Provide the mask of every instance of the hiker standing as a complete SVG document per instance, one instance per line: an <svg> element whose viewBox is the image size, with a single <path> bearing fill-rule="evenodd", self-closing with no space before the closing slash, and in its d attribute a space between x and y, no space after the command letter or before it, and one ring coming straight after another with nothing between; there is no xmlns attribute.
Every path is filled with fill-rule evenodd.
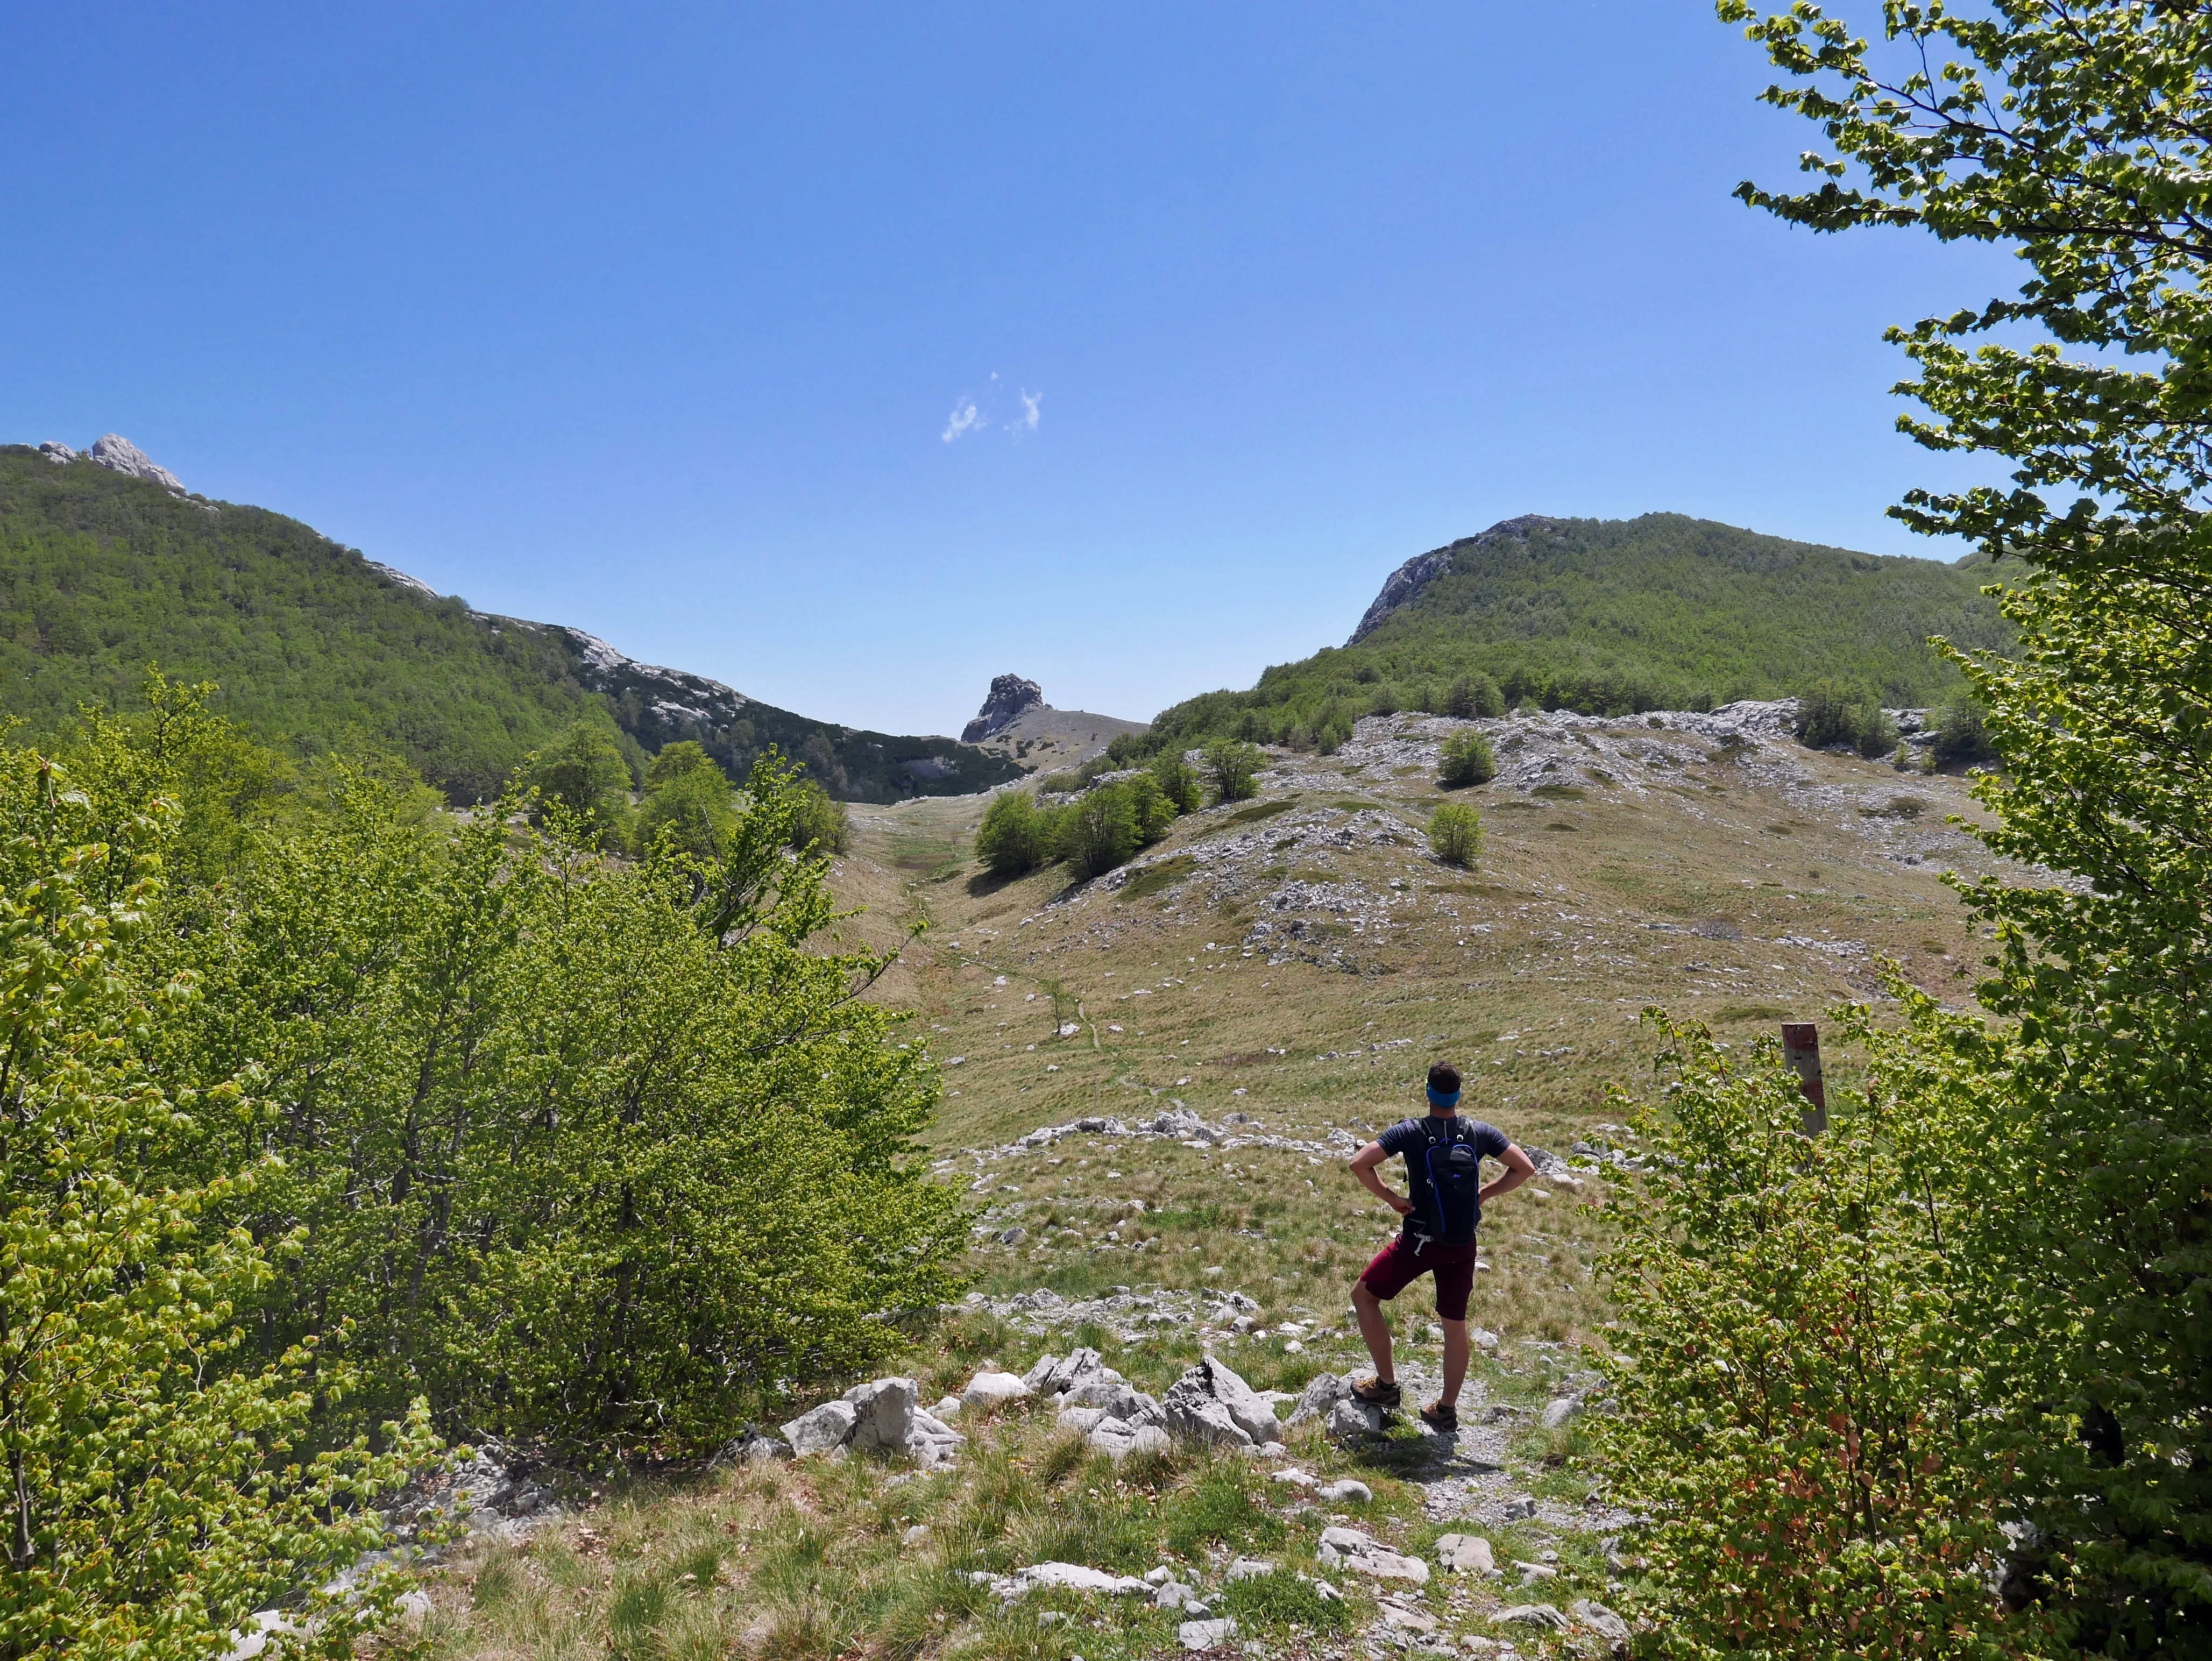
<svg viewBox="0 0 2212 1661"><path fill-rule="evenodd" d="M1431 1068L1427 1082L1428 1117L1402 1120L1360 1150L1350 1162L1354 1177L1405 1219L1401 1232L1371 1260L1354 1287L1353 1302L1361 1332L1376 1367L1374 1377L1354 1383L1353 1396L1370 1405L1396 1409L1401 1396L1394 1372L1391 1337L1381 1306L1424 1273L1434 1274L1437 1313L1443 1330L1443 1387L1437 1402L1419 1410L1421 1418L1435 1430L1448 1432L1457 1428L1456 1403L1469 1364L1470 1347L1466 1317L1476 1264L1481 1203L1518 1187L1535 1173L1529 1158L1492 1125L1458 1117L1461 1076L1453 1066L1439 1063ZM1385 1187L1376 1169L1387 1158L1402 1155L1407 1164L1409 1193L1403 1199ZM1506 1169L1486 1185L1480 1172L1485 1155L1500 1160Z"/></svg>

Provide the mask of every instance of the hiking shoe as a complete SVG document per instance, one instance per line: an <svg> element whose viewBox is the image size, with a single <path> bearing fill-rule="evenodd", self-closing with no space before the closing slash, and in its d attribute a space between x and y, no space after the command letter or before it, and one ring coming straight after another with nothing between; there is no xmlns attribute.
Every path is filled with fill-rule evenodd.
<svg viewBox="0 0 2212 1661"><path fill-rule="evenodd" d="M1367 1405L1392 1409L1399 1408L1401 1403L1401 1385L1395 1382L1383 1384L1374 1377L1357 1380L1352 1386L1352 1393L1356 1399Z"/></svg>
<svg viewBox="0 0 2212 1661"><path fill-rule="evenodd" d="M1445 1404L1440 1401L1419 1409L1419 1418L1435 1431L1446 1434L1457 1431L1458 1424L1455 1406Z"/></svg>

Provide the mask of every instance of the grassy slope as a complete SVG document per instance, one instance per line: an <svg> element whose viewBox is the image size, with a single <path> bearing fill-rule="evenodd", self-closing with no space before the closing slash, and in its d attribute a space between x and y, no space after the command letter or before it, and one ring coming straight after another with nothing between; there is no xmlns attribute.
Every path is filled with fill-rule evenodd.
<svg viewBox="0 0 2212 1661"><path fill-rule="evenodd" d="M1386 696L1399 708L1437 708L1451 680L1478 670L1540 702L1607 713L1793 694L1822 676L1862 682L1892 706L1934 704L1959 684L1957 674L1924 644L1933 633L1972 648L2001 646L2008 636L1992 601L1978 591L1987 573L1923 560L1870 555L1775 537L1680 515L1656 513L1627 521L1534 520L1524 536L1496 530L1451 544L1452 567L1358 644L1267 670L1252 692L1210 694L1162 713L1155 725L1173 730L1222 730L1247 710L1314 730L1366 712Z"/></svg>
<svg viewBox="0 0 2212 1661"><path fill-rule="evenodd" d="M1278 756L1257 803L1188 817L1145 864L1203 874L1123 898L1098 883L1066 894L1057 872L1001 885L978 878L964 856L981 804L956 798L860 810L840 890L872 909L848 926L884 940L909 919L932 922L889 989L950 1070L934 1144L985 1209L973 1259L983 1291L1242 1288L1259 1300L1264 1329L1294 1317L1319 1323L1304 1344L1176 1326L1127 1340L1109 1325L1035 1335L973 1310L927 1337L908 1361L930 1399L987 1358L1016 1367L1083 1341L1155 1389L1210 1344L1262 1389L1364 1363L1344 1314L1350 1281L1389 1224L1339 1167L1295 1152L1076 1136L1036 1155L977 1165L965 1152L1097 1111L1131 1118L1181 1099L1214 1124L1237 1110L1290 1137L1366 1132L1417 1109L1419 1076L1435 1053L1469 1069L1468 1106L1522 1142L1560 1152L1626 1113L1607 1087L1647 1088L1653 1046L1633 1017L1659 1000L1741 1041L1869 990L1876 954L1950 998L1980 951L1936 872L1986 863L1943 816L1973 811L1960 782L1780 744L1733 748L1639 723L1494 723L1507 777L1469 792L1490 827L1482 868L1462 875L1426 861L1413 829L1442 797L1425 765L1446 722L1370 720L1335 758ZM1166 1560L1224 1592L1222 1554L1244 1550L1311 1573L1319 1528L1341 1519L1420 1551L1450 1528L1492 1538L1501 1563L1557 1552L1559 1578L1537 1587L1439 1576L1414 1601L1446 1631L1516 1638L1525 1655L1565 1646L1487 1624L1500 1603L1612 1595L1598 1530L1575 1527L1592 1483L1575 1430L1542 1430L1540 1404L1602 1338L1605 1299L1589 1271L1627 1190L1589 1174L1579 1191L1543 1182L1494 1206L1471 1316L1505 1341L1479 1358L1462 1416L1503 1470L1448 1503L1422 1484L1418 1438L1357 1456L1294 1433L1301 1464L1372 1483L1371 1506L1318 1504L1232 1460L1111 1467L1019 1409L985 1431L957 1473L895 1484L871 1461L634 1484L537 1544L469 1558L437 1589L436 1648L449 1656L626 1654L844 1655L1134 1658L1173 1649L1172 1623L1129 1600L1042 1599L1002 1612L963 1577L1056 1556L1126 1570ZM1347 1579L1346 1628L1280 1578L1242 1594L1244 1631L1273 1654L1353 1652L1379 1611L1373 1589ZM1398 1301L1401 1369L1435 1369L1422 1288ZM1285 961L1243 952L1255 923L1312 922ZM1273 905L1298 881L1328 883L1347 910ZM1546 1503L1536 1521L1500 1524L1496 1502L1522 1493ZM1830 1048L1831 1100L1847 1099L1854 1058ZM1400 840L1343 841L1355 824Z"/></svg>
<svg viewBox="0 0 2212 1661"><path fill-rule="evenodd" d="M647 700L620 687L592 691L579 678L580 652L562 630L497 627L455 597L433 598L387 580L353 551L283 516L258 508L189 500L85 462L58 467L24 446L0 447L0 708L49 733L86 702L130 703L150 661L173 675L221 682L222 710L260 736L304 752L363 740L394 748L460 800L489 793L525 755L580 718L604 719L653 751L674 737L705 737L727 767L741 773L753 748L775 743L860 799L895 799L899 764L926 755L941 755L956 770L924 790L975 790L1019 771L969 746L847 730L755 703L746 707L743 732L716 737L670 726Z"/></svg>

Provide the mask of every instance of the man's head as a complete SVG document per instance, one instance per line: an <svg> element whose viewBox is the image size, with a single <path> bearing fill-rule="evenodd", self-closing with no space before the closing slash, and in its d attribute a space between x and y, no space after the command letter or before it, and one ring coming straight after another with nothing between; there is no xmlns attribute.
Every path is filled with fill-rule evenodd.
<svg viewBox="0 0 2212 1661"><path fill-rule="evenodd" d="M1448 1064L1437 1063L1429 1070L1427 1082L1427 1099L1432 1112L1448 1114L1455 1112L1462 1086L1461 1076L1456 1069Z"/></svg>

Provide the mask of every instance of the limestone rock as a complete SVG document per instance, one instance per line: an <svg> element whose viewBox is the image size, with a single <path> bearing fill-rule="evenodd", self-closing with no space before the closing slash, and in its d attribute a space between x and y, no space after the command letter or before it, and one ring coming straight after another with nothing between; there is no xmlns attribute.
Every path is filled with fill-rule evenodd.
<svg viewBox="0 0 2212 1661"><path fill-rule="evenodd" d="M86 454L95 464L125 475L155 482L174 493L184 494L185 488L175 475L155 464L143 452L118 434L108 433L97 439Z"/></svg>
<svg viewBox="0 0 2212 1661"><path fill-rule="evenodd" d="M1164 1406L1170 1428L1185 1437L1223 1446L1258 1445L1279 1441L1280 1428L1273 1406L1223 1361L1211 1355L1186 1371L1167 1393Z"/></svg>
<svg viewBox="0 0 2212 1661"><path fill-rule="evenodd" d="M1373 1500L1372 1489L1366 1484L1356 1479L1343 1478L1323 1486L1317 1490L1317 1497L1324 1500L1340 1503L1368 1504Z"/></svg>
<svg viewBox="0 0 2212 1661"><path fill-rule="evenodd" d="M967 1406L982 1408L1026 1397L1031 1393L1031 1387L1022 1377L1004 1372L978 1371L962 1392L961 1400Z"/></svg>
<svg viewBox="0 0 2212 1661"><path fill-rule="evenodd" d="M1148 1594L1152 1589L1138 1577L1115 1575L1088 1566L1056 1561L1018 1568L1012 1575L993 1582L994 1591L1003 1598L1017 1598L1040 1589L1058 1590L1114 1596Z"/></svg>
<svg viewBox="0 0 2212 1661"><path fill-rule="evenodd" d="M782 1436L750 1426L740 1435L726 1444L711 1459L709 1466L717 1468L734 1464L755 1465L791 1459L793 1456L793 1445Z"/></svg>
<svg viewBox="0 0 2212 1661"><path fill-rule="evenodd" d="M1620 1616L1601 1604L1590 1600L1580 1600L1571 1605L1571 1611L1576 1620L1614 1646L1617 1652L1623 1652L1631 1640L1632 1632L1626 1622Z"/></svg>
<svg viewBox="0 0 2212 1661"><path fill-rule="evenodd" d="M1133 1453L1167 1452L1172 1445L1166 1433L1155 1424L1133 1423L1119 1418L1103 1418L1089 1430L1085 1440L1091 1446L1118 1461Z"/></svg>
<svg viewBox="0 0 2212 1661"><path fill-rule="evenodd" d="M1060 1409L1055 1421L1058 1428L1086 1434L1110 1416L1104 1409L1093 1407L1067 1407Z"/></svg>
<svg viewBox="0 0 2212 1661"><path fill-rule="evenodd" d="M860 1415L851 1401L839 1400L828 1403L780 1427L784 1436L796 1456L803 1458L824 1453L844 1445L852 1436Z"/></svg>
<svg viewBox="0 0 2212 1661"><path fill-rule="evenodd" d="M1346 1395L1329 1409L1326 1422L1326 1432L1334 1438L1346 1440L1386 1434L1389 1415L1386 1409Z"/></svg>
<svg viewBox="0 0 2212 1661"><path fill-rule="evenodd" d="M1550 1401L1543 1412L1541 1423L1546 1429L1558 1428L1577 1413L1581 1404L1576 1397L1562 1397Z"/></svg>
<svg viewBox="0 0 2212 1661"><path fill-rule="evenodd" d="M63 465L77 458L77 452L65 444L50 440L40 443L38 452L51 463Z"/></svg>
<svg viewBox="0 0 2212 1661"><path fill-rule="evenodd" d="M903 1449L926 1468L938 1468L950 1464L959 1448L964 1445L967 1438L930 1413L917 1409L913 1414Z"/></svg>
<svg viewBox="0 0 2212 1661"><path fill-rule="evenodd" d="M977 717L963 729L962 743L979 743L1012 724L1024 711L1044 703L1039 683L1012 674L995 676Z"/></svg>
<svg viewBox="0 0 2212 1661"><path fill-rule="evenodd" d="M1316 1417L1326 1420L1335 1404L1351 1394L1351 1382L1346 1376L1322 1373L1309 1381L1289 1419L1289 1423L1295 1426Z"/></svg>
<svg viewBox="0 0 2212 1661"><path fill-rule="evenodd" d="M857 1417L851 1441L859 1449L894 1452L905 1452L918 1403L918 1386L913 1379L887 1376L854 1387L842 1397L854 1407Z"/></svg>
<svg viewBox="0 0 2212 1661"><path fill-rule="evenodd" d="M1553 1605L1541 1603L1532 1603L1500 1609L1492 1618L1495 1623L1528 1626L1557 1631L1565 1629L1569 1624L1568 1618Z"/></svg>
<svg viewBox="0 0 2212 1661"><path fill-rule="evenodd" d="M1323 1530L1316 1558L1328 1567L1340 1566L1377 1579L1403 1579L1425 1585L1431 1573L1424 1561L1399 1554L1369 1535L1343 1526L1332 1526Z"/></svg>
<svg viewBox="0 0 2212 1661"><path fill-rule="evenodd" d="M1264 1577L1274 1573L1276 1566L1273 1561L1240 1557L1232 1561L1226 1572L1226 1579L1232 1581Z"/></svg>
<svg viewBox="0 0 2212 1661"><path fill-rule="evenodd" d="M1493 1577L1498 1573L1490 1542L1480 1537L1452 1533L1441 1536L1437 1543L1438 1561L1447 1572L1478 1573Z"/></svg>
<svg viewBox="0 0 2212 1661"><path fill-rule="evenodd" d="M1185 1651L1202 1651L1226 1643L1235 1635L1237 1629L1234 1618L1222 1617L1218 1619L1189 1621L1180 1623L1177 1629L1178 1642Z"/></svg>

